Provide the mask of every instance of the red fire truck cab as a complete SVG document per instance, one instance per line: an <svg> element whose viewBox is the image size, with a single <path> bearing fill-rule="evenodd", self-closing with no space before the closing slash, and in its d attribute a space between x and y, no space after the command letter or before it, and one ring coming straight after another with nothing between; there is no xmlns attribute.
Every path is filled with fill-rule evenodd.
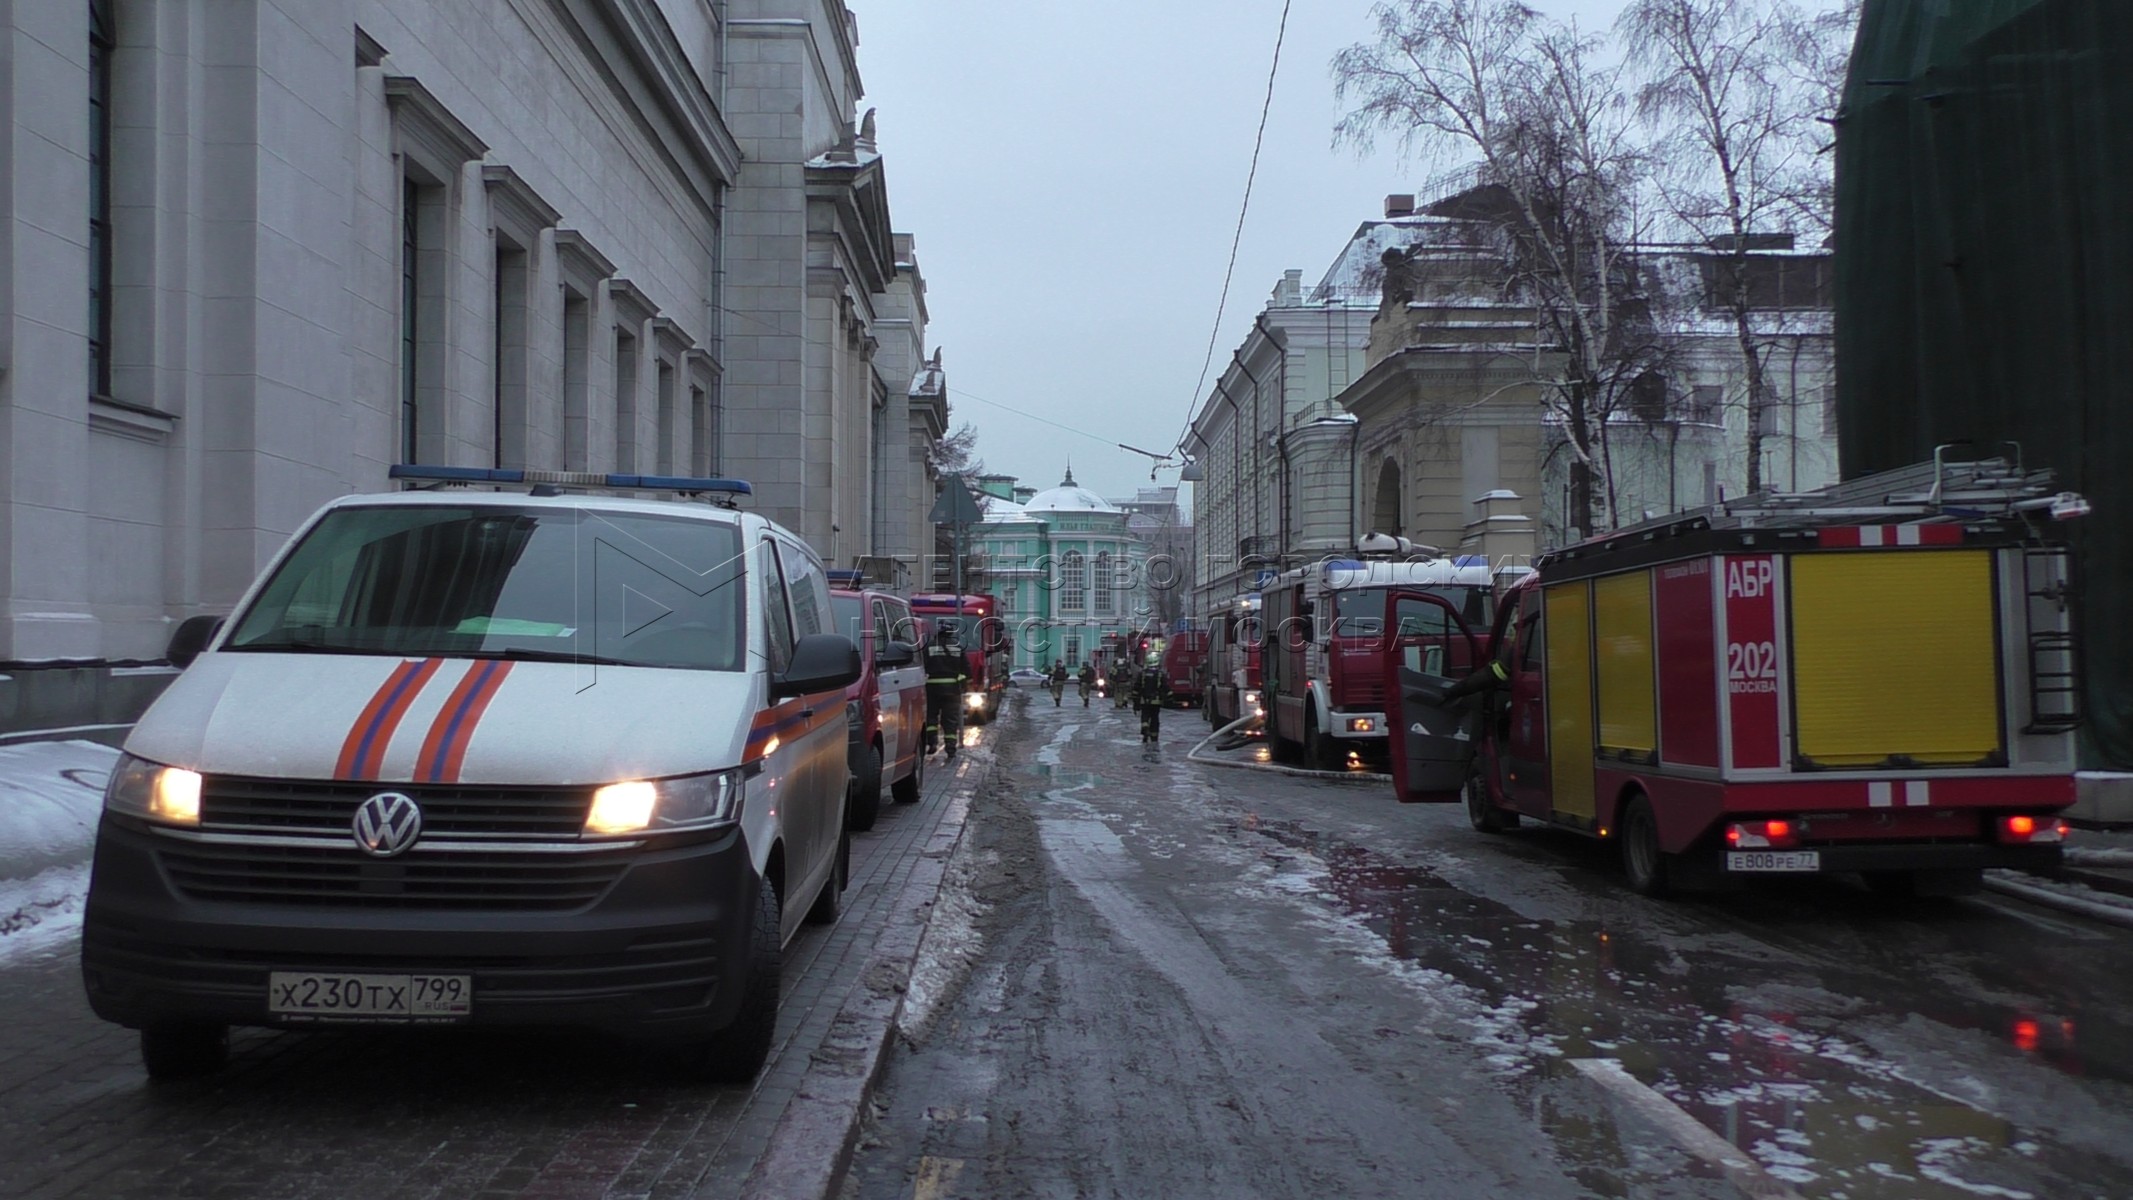
<svg viewBox="0 0 2133 1200"><path fill-rule="evenodd" d="M1401 592L1389 601L1404 622L1431 621L1445 643L1464 642L1464 655L1418 656L1412 646L1387 649L1386 669L1398 678L1401 744L1392 764L1401 800L1465 802L1477 830L1502 833L1529 818L1618 842L1630 886L1646 894L1781 874L1861 872L1876 889L1942 893L1972 889L1986 867L2037 866L2056 860L2066 828L2056 815L2073 800L2077 706L2068 550L2051 520L2087 511L2079 497L2051 491L2050 474L1992 461L1926 464L1799 495L1759 495L1623 530L1542 557L1537 573L1509 592L1492 632L1502 685L1478 698L1445 699L1445 692L1488 644L1439 597Z"/></svg>
<svg viewBox="0 0 2133 1200"><path fill-rule="evenodd" d="M924 593L910 597L911 612L926 619L932 629L946 628L965 651L970 679L965 686L964 720L983 725L997 715L1007 684L1012 662L1013 639L999 615L998 602L988 594Z"/></svg>
<svg viewBox="0 0 2133 1200"><path fill-rule="evenodd" d="M1209 617L1207 657L1203 667L1206 718L1218 728L1244 717L1261 715L1261 666L1262 644L1261 597L1255 594L1235 599Z"/></svg>
<svg viewBox="0 0 2133 1200"><path fill-rule="evenodd" d="M1338 769L1351 753L1382 753L1386 743L1388 697L1386 665L1388 598L1398 591L1441 596L1470 628L1486 631L1493 621L1495 582L1486 561L1477 556L1419 561L1332 559L1284 573L1262 588L1263 666L1268 739L1274 756L1285 762L1300 758L1316 769Z"/></svg>

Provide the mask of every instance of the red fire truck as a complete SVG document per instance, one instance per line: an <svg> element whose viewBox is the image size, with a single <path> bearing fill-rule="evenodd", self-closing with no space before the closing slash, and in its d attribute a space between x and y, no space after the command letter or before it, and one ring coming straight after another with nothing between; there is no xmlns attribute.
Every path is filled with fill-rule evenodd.
<svg viewBox="0 0 2133 1200"><path fill-rule="evenodd" d="M1481 699L1445 700L1444 690L1487 651L1476 623L1439 597L1400 590L1389 599L1403 628L1436 633L1387 649L1386 669L1397 673L1402 743L1392 763L1401 800L1466 802L1476 829L1501 833L1530 818L1620 843L1629 885L1646 895L1773 874L1861 872L1877 890L1944 893L1976 887L1984 867L2041 865L2055 860L2066 828L2056 815L2074 799L2074 730L2079 720L2068 550L2053 521L2087 512L2079 496L2053 491L2051 476L1996 459L1964 464L1937 461L1807 493L1757 496L1636 526L1553 553L1507 598L1493 630L1502 686Z"/></svg>
<svg viewBox="0 0 2133 1200"><path fill-rule="evenodd" d="M1190 707L1204 702L1203 669L1207 654L1209 634L1205 629L1181 628L1171 632L1166 641L1159 666L1166 681L1170 702L1181 707Z"/></svg>
<svg viewBox="0 0 2133 1200"><path fill-rule="evenodd" d="M1013 646L1012 635L1000 617L997 600L986 594L925 593L913 595L909 601L913 613L926 619L934 629L947 628L963 647L969 666L970 679L965 688L965 720L981 724L988 722L997 714L1008 682Z"/></svg>
<svg viewBox="0 0 2133 1200"><path fill-rule="evenodd" d="M1387 600L1397 589L1442 596L1469 626L1487 631L1495 614L1495 582L1487 562L1478 556L1410 561L1387 559L1332 559L1281 574L1262 589L1263 665L1268 738L1274 758L1324 769L1340 768L1351 752L1379 754L1385 746L1387 697L1385 661Z"/></svg>
<svg viewBox="0 0 2133 1200"><path fill-rule="evenodd" d="M1206 716L1211 724L1218 727L1261 713L1261 598L1254 594L1233 600L1209 617L1207 658L1203 668Z"/></svg>

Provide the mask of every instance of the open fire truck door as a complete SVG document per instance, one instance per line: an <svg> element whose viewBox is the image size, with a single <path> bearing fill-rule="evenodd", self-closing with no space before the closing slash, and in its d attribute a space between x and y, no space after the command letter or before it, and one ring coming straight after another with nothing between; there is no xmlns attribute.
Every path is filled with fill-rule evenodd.
<svg viewBox="0 0 2133 1200"><path fill-rule="evenodd" d="M1479 742L1481 704L1464 698L1446 700L1445 693L1483 662L1480 641L1451 603L1441 596L1418 592L1394 592L1387 598L1390 623L1388 652L1396 664L1394 679L1397 702L1389 715L1399 724L1390 756L1396 792L1401 801L1412 803L1459 803Z"/></svg>

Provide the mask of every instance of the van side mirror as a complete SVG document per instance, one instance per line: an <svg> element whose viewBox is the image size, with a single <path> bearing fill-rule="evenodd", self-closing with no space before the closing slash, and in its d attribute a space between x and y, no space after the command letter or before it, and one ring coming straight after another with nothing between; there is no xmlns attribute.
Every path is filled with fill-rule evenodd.
<svg viewBox="0 0 2133 1200"><path fill-rule="evenodd" d="M224 623L224 617L197 614L182 621L173 632L166 650L166 656L172 665L182 670L196 660Z"/></svg>
<svg viewBox="0 0 2133 1200"><path fill-rule="evenodd" d="M877 668L894 668L907 666L916 661L916 649L909 642L891 640L878 651L876 657Z"/></svg>
<svg viewBox="0 0 2133 1200"><path fill-rule="evenodd" d="M788 670L771 683L771 698L779 699L828 691L841 691L860 678L863 672L862 662L858 648L842 634L826 633L802 636L795 647Z"/></svg>

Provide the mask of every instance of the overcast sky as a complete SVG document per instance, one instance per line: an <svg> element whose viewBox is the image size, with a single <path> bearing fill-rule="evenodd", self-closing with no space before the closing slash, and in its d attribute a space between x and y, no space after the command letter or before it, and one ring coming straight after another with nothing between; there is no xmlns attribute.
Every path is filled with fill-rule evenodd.
<svg viewBox="0 0 2133 1200"><path fill-rule="evenodd" d="M1113 497L1149 484L1150 460L1115 448L1117 441L1160 452L1174 447L1201 394L1195 391L1214 322L1266 85L1283 0L848 0L860 23L860 70L878 120L894 227L913 235L929 289L931 343L945 351L954 421L974 424L984 465L1040 487L1055 484L1070 457L1077 481ZM1411 191L1433 171L1384 145L1367 158L1330 145L1337 108L1327 67L1335 52L1369 35L1370 0L1293 0L1257 179L1212 369L1227 360L1285 269L1300 268L1315 283L1361 221L1379 217L1386 193ZM1536 0L1539 7L1593 29L1610 23L1624 0Z"/></svg>

